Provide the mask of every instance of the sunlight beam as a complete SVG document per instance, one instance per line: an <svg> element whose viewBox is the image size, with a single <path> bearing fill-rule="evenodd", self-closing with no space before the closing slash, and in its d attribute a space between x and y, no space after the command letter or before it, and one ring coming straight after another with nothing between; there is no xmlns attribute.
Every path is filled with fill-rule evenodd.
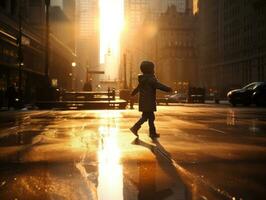
<svg viewBox="0 0 266 200"><path fill-rule="evenodd" d="M123 28L124 20L124 0L100 0L100 63L108 65L109 66L105 66L105 73L114 78L116 76L112 73L117 73L120 59L120 40L121 32ZM109 56L109 63L105 63L108 62L106 56Z"/></svg>

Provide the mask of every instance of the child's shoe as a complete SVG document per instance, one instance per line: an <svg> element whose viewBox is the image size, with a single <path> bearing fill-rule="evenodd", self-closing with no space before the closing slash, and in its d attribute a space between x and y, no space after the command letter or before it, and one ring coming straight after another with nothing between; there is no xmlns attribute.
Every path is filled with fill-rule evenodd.
<svg viewBox="0 0 266 200"><path fill-rule="evenodd" d="M137 132L139 131L137 130L133 127L129 129L131 130L130 131L138 138L139 136Z"/></svg>

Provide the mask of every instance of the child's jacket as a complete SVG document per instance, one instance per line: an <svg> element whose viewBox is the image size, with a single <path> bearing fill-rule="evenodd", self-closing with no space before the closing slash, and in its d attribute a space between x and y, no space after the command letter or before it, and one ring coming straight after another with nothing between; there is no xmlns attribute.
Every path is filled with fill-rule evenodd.
<svg viewBox="0 0 266 200"><path fill-rule="evenodd" d="M158 89L166 92L170 92L171 90L171 88L166 86L161 83L156 79L155 75L151 74L145 74L143 75L139 75L138 78L139 83L137 87L133 90L132 95L133 96L137 94L139 91L139 111L146 112L151 112L156 111L156 89Z"/></svg>

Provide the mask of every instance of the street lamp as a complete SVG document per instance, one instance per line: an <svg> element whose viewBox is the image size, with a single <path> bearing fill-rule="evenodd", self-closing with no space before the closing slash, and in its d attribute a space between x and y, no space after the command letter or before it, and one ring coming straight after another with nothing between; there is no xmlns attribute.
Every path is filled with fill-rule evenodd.
<svg viewBox="0 0 266 200"><path fill-rule="evenodd" d="M22 95L22 67L24 64L23 65L23 60L22 43L22 6L20 0L19 3L19 32L17 41L18 45L18 57L19 73L19 81L18 85L19 89L19 96L21 99Z"/></svg>
<svg viewBox="0 0 266 200"><path fill-rule="evenodd" d="M19 11L18 32L17 42L18 48L17 55L18 67L18 95L20 103L24 102L23 101L22 84L22 69L24 64L23 61L22 41L22 9L22 5L20 1L19 2L18 6Z"/></svg>
<svg viewBox="0 0 266 200"><path fill-rule="evenodd" d="M72 62L71 66L72 64L72 67L76 67L76 62Z"/></svg>
<svg viewBox="0 0 266 200"><path fill-rule="evenodd" d="M71 70L72 74L72 90L76 89L76 69L75 71L76 66L76 62L72 62L71 64L72 68Z"/></svg>

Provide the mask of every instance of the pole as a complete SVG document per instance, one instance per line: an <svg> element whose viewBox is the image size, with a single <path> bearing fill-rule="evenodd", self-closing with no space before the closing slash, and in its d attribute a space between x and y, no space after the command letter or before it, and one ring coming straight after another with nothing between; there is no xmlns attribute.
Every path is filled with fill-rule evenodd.
<svg viewBox="0 0 266 200"><path fill-rule="evenodd" d="M45 0L46 8L46 29L45 46L45 74L46 78L48 78L49 72L49 47L50 49L49 38L50 27L49 22L49 12L50 0Z"/></svg>
<svg viewBox="0 0 266 200"><path fill-rule="evenodd" d="M160 78L161 68L160 70L158 55L158 33L157 31L155 38L156 42L155 40L155 59L156 65L158 70L156 76L157 74L158 78Z"/></svg>
<svg viewBox="0 0 266 200"><path fill-rule="evenodd" d="M20 102L22 99L21 100L22 96L22 67L23 63L22 46L22 12L21 1L19 1L19 27L18 44L18 55L19 71L19 78L18 82L19 96Z"/></svg>
<svg viewBox="0 0 266 200"><path fill-rule="evenodd" d="M131 91L132 89L132 70L133 60L133 56L131 53L130 64L130 74L129 87Z"/></svg>
<svg viewBox="0 0 266 200"><path fill-rule="evenodd" d="M123 57L124 55L124 89L125 89L129 88L127 86L127 82L126 69L127 62L126 59L127 57L125 53L124 53Z"/></svg>
<svg viewBox="0 0 266 200"><path fill-rule="evenodd" d="M89 71L87 66L86 68L86 82L90 81L89 80Z"/></svg>

